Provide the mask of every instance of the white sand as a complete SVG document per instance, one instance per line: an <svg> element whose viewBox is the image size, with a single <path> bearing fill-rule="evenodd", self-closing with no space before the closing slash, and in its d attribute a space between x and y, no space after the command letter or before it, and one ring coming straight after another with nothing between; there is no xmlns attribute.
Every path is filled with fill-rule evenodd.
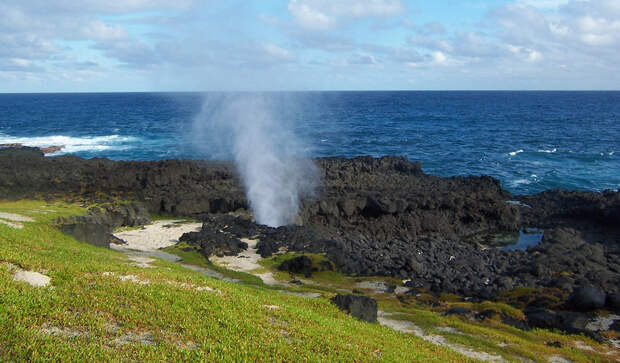
<svg viewBox="0 0 620 363"><path fill-rule="evenodd" d="M573 361L566 358L558 355L553 355L555 356L551 356L548 360L549 363L572 363Z"/></svg>
<svg viewBox="0 0 620 363"><path fill-rule="evenodd" d="M258 274L250 272L263 267L257 262L262 258L257 252L256 246L259 240L253 239L242 238L241 241L248 244L248 249L240 253L236 256L227 256L221 257L213 256L209 259L214 263L232 270L250 273L260 278L266 284L272 286L288 286L288 284L284 282L276 280L271 272L267 272Z"/></svg>
<svg viewBox="0 0 620 363"><path fill-rule="evenodd" d="M31 222L35 220L29 217L17 214L10 213L0 212L0 218L12 221L23 222Z"/></svg>
<svg viewBox="0 0 620 363"><path fill-rule="evenodd" d="M12 228L20 229L24 227L23 226L21 223L15 223L7 221L0 219L0 223L8 226Z"/></svg>
<svg viewBox="0 0 620 363"><path fill-rule="evenodd" d="M20 281L25 282L35 287L44 287L48 286L51 280L49 277L37 272L18 269L13 273L13 279L16 281Z"/></svg>
<svg viewBox="0 0 620 363"><path fill-rule="evenodd" d="M31 222L35 220L32 218L18 214L10 213L0 212L0 223L1 223L10 227L19 229L23 228L23 226L20 222ZM15 223L12 222L17 222Z"/></svg>
<svg viewBox="0 0 620 363"><path fill-rule="evenodd" d="M110 247L117 250L154 251L166 247L171 246L177 243L180 236L187 232L196 231L200 230L202 223L197 222L185 223L177 223L181 221L169 220L161 220L146 226L142 229L120 232L113 234L118 238L123 240L127 243L123 245L115 245Z"/></svg>

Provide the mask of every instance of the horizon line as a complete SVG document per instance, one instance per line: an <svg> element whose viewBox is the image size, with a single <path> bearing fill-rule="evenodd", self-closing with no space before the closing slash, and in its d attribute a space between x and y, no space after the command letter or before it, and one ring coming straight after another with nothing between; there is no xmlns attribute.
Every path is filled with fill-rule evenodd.
<svg viewBox="0 0 620 363"><path fill-rule="evenodd" d="M348 92L352 93L373 92L619 92L620 89L526 89L444 89L440 90L428 89L379 89L375 90L367 89L365 90L200 90L178 91L51 91L29 92L0 92L0 95L21 94L110 94L133 93L137 94L144 93L158 93L162 94L181 93L277 93L317 93L321 92L328 93L344 93Z"/></svg>

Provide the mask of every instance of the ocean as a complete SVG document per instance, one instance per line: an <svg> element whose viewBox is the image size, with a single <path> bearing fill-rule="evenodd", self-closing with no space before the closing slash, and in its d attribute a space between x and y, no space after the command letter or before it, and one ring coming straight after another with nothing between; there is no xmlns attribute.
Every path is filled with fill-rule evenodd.
<svg viewBox="0 0 620 363"><path fill-rule="evenodd" d="M269 100L271 116L288 125L302 141L305 154L315 157L372 155L401 155L421 162L426 173L442 176L465 175L490 175L499 179L512 194L528 194L556 188L595 191L620 188L620 92L458 91L372 91L368 92L285 92L263 93L259 96ZM188 93L95 93L65 94L0 94L0 144L19 143L30 146L65 145L63 150L50 156L70 154L87 158L104 157L116 160L207 159L227 158L226 153L208 151L196 129L205 99L214 94Z"/></svg>

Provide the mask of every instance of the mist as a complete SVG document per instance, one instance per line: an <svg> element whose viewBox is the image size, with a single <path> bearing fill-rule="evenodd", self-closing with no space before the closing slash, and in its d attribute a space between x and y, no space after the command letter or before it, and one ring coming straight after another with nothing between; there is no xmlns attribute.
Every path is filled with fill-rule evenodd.
<svg viewBox="0 0 620 363"><path fill-rule="evenodd" d="M318 183L317 168L309 157L307 147L294 131L294 120L288 116L295 107L295 99L283 99L272 94L252 93L232 93L230 94L209 94L205 95L201 112L195 119L192 129L194 145L209 159L232 159L239 174L252 212L257 223L275 227L293 224L298 213L301 199L313 195Z"/></svg>

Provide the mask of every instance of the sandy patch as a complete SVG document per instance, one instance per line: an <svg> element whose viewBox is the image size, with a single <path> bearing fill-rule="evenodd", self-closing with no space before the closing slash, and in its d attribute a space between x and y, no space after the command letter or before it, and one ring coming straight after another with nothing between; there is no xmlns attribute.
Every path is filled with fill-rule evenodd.
<svg viewBox="0 0 620 363"><path fill-rule="evenodd" d="M549 357L548 362L551 363L572 363L573 361L561 356L557 355L552 355L554 356Z"/></svg>
<svg viewBox="0 0 620 363"><path fill-rule="evenodd" d="M34 220L32 218L18 214L10 213L0 212L0 224L3 224L13 228L21 229L23 226L21 222L33 222Z"/></svg>
<svg viewBox="0 0 620 363"><path fill-rule="evenodd" d="M150 346L155 345L154 337L153 337L152 333L148 332L140 333L133 333L131 332L114 340L113 343L115 345L123 345L131 343L137 343Z"/></svg>
<svg viewBox="0 0 620 363"><path fill-rule="evenodd" d="M27 283L34 287L45 287L49 285L51 281L51 278L38 272L22 270L23 269L15 269L13 273L13 279L16 281L26 282Z"/></svg>
<svg viewBox="0 0 620 363"><path fill-rule="evenodd" d="M458 334L463 335L465 334L452 327L447 326L443 327L438 327L435 329L443 333Z"/></svg>
<svg viewBox="0 0 620 363"><path fill-rule="evenodd" d="M587 345L585 342L577 340L578 341L574 341L574 345L577 349L591 351L595 351L595 349L591 346Z"/></svg>
<svg viewBox="0 0 620 363"><path fill-rule="evenodd" d="M395 330L415 335L433 344L440 346L444 346L449 348L468 357L485 361L498 362L502 362L506 361L503 357L485 352L479 352L467 347L456 344L449 343L444 337L440 335L426 334L420 327L409 321L397 320L388 318L392 314L379 310L377 319L380 324L391 328Z"/></svg>
<svg viewBox="0 0 620 363"><path fill-rule="evenodd" d="M18 214L10 213L0 212L0 219L3 219L18 222L33 222L34 220L32 218Z"/></svg>
<svg viewBox="0 0 620 363"><path fill-rule="evenodd" d="M362 289L371 290L375 293L379 294L380 293L384 293L388 288L387 284L383 282L375 281L363 281L355 284L355 288Z"/></svg>
<svg viewBox="0 0 620 363"><path fill-rule="evenodd" d="M124 250L151 251L174 245L179 242L178 240L185 232L199 231L203 224L199 222L185 223L180 223L184 221L170 220L161 220L145 226L141 229L120 232L113 234L118 238L127 242L123 245L116 245L111 247L118 250Z"/></svg>
<svg viewBox="0 0 620 363"><path fill-rule="evenodd" d="M12 228L20 229L24 227L23 226L21 223L17 223L11 222L4 220L0 219L0 224L3 224L8 226Z"/></svg>
<svg viewBox="0 0 620 363"><path fill-rule="evenodd" d="M133 261L132 265L143 268L153 268L153 266L149 264L156 261L152 258L143 256L135 255L129 255L128 257L130 261Z"/></svg>
<svg viewBox="0 0 620 363"><path fill-rule="evenodd" d="M46 323L41 330L45 334L55 336L60 336L68 338L75 338L81 336L86 336L87 334L83 332L77 330L66 328L61 328L50 325Z"/></svg>
<svg viewBox="0 0 620 363"><path fill-rule="evenodd" d="M216 292L220 293L220 291L207 286L201 286L189 283L180 283L172 281L167 281L168 284L175 286L188 289L192 289L198 291L203 291Z"/></svg>
<svg viewBox="0 0 620 363"><path fill-rule="evenodd" d="M200 230L202 223L180 223L176 220L165 220L156 222L141 229L116 233L115 236L125 241L127 244L110 244L110 248L127 254L133 265L146 268L151 267L152 257L160 258L172 262L176 262L188 269L199 272L207 276L230 282L239 282L239 280L228 277L218 272L199 266L179 263L181 259L175 255L158 250L158 249L176 244L183 233ZM224 266L228 269L248 273L262 267L258 262L261 258L256 249L257 240L247 239L240 239L248 244L249 248L237 256L211 257L212 262ZM291 287L288 283L276 280L271 272L267 272L259 274L252 274L258 277L266 284ZM306 297L315 298L322 295L318 293L292 292L282 290L282 292ZM209 291L210 288L196 287L197 290L203 289Z"/></svg>
<svg viewBox="0 0 620 363"><path fill-rule="evenodd" d="M257 262L262 258L257 252L256 246L259 240L255 239L252 239L242 238L241 241L248 244L248 249L235 256L225 256L221 257L213 256L209 259L214 263L218 265L224 266L228 269L244 272L252 274L251 270L252 271L263 267ZM287 283L276 280L271 272L266 272L259 274L253 274L261 279L266 284L272 286L290 286Z"/></svg>
<svg viewBox="0 0 620 363"><path fill-rule="evenodd" d="M103 272L102 276L110 276L117 277L119 280L124 281L129 281L137 284L144 285L151 283L148 279L142 280L137 276L133 275L116 275L115 273L111 272Z"/></svg>

